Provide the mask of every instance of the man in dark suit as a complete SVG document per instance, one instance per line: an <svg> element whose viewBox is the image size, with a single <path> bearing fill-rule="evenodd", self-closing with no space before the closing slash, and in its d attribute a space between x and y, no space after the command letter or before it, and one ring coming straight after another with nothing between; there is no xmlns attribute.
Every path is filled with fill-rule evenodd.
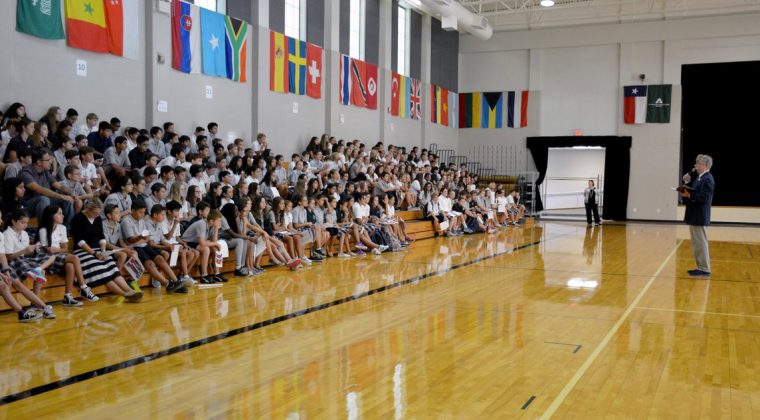
<svg viewBox="0 0 760 420"><path fill-rule="evenodd" d="M698 268L688 271L689 276L710 278L710 261L707 235L707 227L710 221L711 205L715 187L715 181L710 171L713 161L709 155L698 155L695 162L696 171L698 175L696 179L689 179L693 192L685 191L681 193L686 206L685 221L689 225L692 251Z"/></svg>

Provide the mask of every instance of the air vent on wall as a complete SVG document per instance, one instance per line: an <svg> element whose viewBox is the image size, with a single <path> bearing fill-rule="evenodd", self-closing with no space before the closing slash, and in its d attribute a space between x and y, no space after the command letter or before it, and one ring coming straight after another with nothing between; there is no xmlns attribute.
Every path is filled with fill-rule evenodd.
<svg viewBox="0 0 760 420"><path fill-rule="evenodd" d="M487 28L488 26L488 20L486 17L480 16L476 16L471 26L474 28L480 29L482 30Z"/></svg>
<svg viewBox="0 0 760 420"><path fill-rule="evenodd" d="M158 0L157 3L157 9L158 13L171 14L171 0Z"/></svg>

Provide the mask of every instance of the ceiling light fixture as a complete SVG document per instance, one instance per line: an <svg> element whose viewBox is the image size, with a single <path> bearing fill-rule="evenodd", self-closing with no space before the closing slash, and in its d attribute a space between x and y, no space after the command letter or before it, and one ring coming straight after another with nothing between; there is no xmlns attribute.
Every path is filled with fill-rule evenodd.
<svg viewBox="0 0 760 420"><path fill-rule="evenodd" d="M549 7L554 6L555 2L554 0L541 0L540 3L541 6L545 7Z"/></svg>

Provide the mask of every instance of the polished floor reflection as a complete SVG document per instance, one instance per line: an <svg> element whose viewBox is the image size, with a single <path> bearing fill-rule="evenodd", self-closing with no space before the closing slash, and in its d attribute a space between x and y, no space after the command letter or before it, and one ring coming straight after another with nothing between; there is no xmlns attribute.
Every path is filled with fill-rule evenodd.
<svg viewBox="0 0 760 420"><path fill-rule="evenodd" d="M344 418L601 418L760 417L760 228L710 227L713 278L709 280L687 278L686 271L693 268L685 226L631 223L588 229L584 225L546 221L527 228L501 230L496 234L422 240L404 252L347 260L331 259L295 273L274 268L258 278L234 280L218 289L195 289L185 296L165 295L149 290L142 304L131 305L109 297L83 308L57 309L58 320L19 325L11 314L0 314L0 419L63 417L96 418L271 418L275 419Z"/></svg>

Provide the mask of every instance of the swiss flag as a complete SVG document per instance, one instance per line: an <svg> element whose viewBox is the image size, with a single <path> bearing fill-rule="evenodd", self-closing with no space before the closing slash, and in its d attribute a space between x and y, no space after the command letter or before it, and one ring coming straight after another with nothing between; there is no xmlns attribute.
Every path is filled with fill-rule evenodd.
<svg viewBox="0 0 760 420"><path fill-rule="evenodd" d="M367 79L367 87L368 93L367 97L366 106L369 109L377 109L377 102L378 80L378 68L375 64L365 63L365 70Z"/></svg>
<svg viewBox="0 0 760 420"><path fill-rule="evenodd" d="M307 65L306 92L308 96L317 99L321 98L322 70L322 49L318 46L311 44L307 44L306 65Z"/></svg>
<svg viewBox="0 0 760 420"><path fill-rule="evenodd" d="M399 93L400 93L399 89L400 85L399 74L395 72L392 73L391 94L391 104L390 111L391 115L395 116L399 116Z"/></svg>

